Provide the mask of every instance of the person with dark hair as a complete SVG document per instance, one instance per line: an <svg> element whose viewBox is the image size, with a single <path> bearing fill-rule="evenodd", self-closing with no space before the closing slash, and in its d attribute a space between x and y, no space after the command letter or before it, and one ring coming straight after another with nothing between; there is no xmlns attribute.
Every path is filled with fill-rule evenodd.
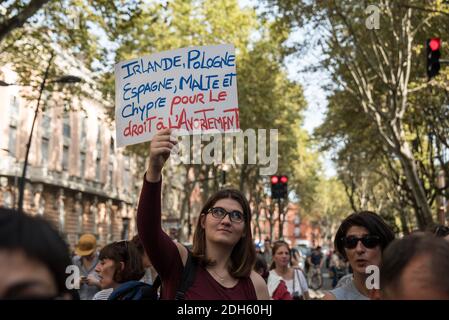
<svg viewBox="0 0 449 320"><path fill-rule="evenodd" d="M318 246L312 250L311 253L307 258L308 263L309 267L308 274L309 283L313 289L317 290L318 289L322 287L323 281L321 273L321 270L323 266L324 261L324 257L322 252L321 250L321 246Z"/></svg>
<svg viewBox="0 0 449 320"><path fill-rule="evenodd" d="M273 300L309 300L309 295L308 290L307 281L301 269L291 267L290 264L290 249L288 244L284 241L280 240L275 242L273 246L272 253L273 260L270 269L268 280L268 290L270 295Z"/></svg>
<svg viewBox="0 0 449 320"><path fill-rule="evenodd" d="M112 243L107 245L101 249L99 256L99 262L96 267L96 271L99 275L100 283L102 289L113 289L107 300L133 300L143 299L146 292L150 290L151 286L139 281L145 273L142 262L142 258L137 249L132 242L124 240Z"/></svg>
<svg viewBox="0 0 449 320"><path fill-rule="evenodd" d="M65 271L71 263L69 248L56 229L47 221L39 217L34 217L8 209L0 208L0 299L80 299L77 291L66 286L66 280L69 275Z"/></svg>
<svg viewBox="0 0 449 320"><path fill-rule="evenodd" d="M256 257L256 259L254 267L254 271L256 271L259 275L263 276L262 277L265 281L266 282L268 278L268 267L265 260L261 254L257 254Z"/></svg>
<svg viewBox="0 0 449 320"><path fill-rule="evenodd" d="M144 266L145 272L145 273L141 281L150 285L152 285L157 276L157 274L153 267L151 262L144 248L139 236L135 235L132 239L131 241L139 252L142 258L143 268Z"/></svg>
<svg viewBox="0 0 449 320"><path fill-rule="evenodd" d="M272 248L271 241L269 237L266 237L264 241L264 245L263 256L267 265L271 265L272 261Z"/></svg>
<svg viewBox="0 0 449 320"><path fill-rule="evenodd" d="M449 242L441 238L434 237L429 234L415 234L393 241L387 248L384 253L381 266L380 279L380 291L381 299L392 300L449 300L449 278L447 275L449 268Z"/></svg>
<svg viewBox="0 0 449 320"><path fill-rule="evenodd" d="M164 165L177 141L171 137L172 130L165 129L158 132L151 141L149 166L145 175L144 182L140 197L137 218L138 234L150 258L162 281L161 299L176 299L196 300L200 299L217 300L227 300L231 299L244 300L269 299L267 288L265 283L261 276L252 270L255 262L255 251L251 231L251 211L248 201L241 192L231 189L220 190L209 198L200 212L194 235L192 252L178 242L174 242L161 228L161 172ZM193 262L195 273L192 283L180 296L179 292L184 268L188 259Z"/></svg>
<svg viewBox="0 0 449 320"><path fill-rule="evenodd" d="M367 267L372 265L379 266L382 259L382 253L389 243L394 240L394 234L392 230L378 214L368 211L364 211L357 213L353 213L344 220L337 231L334 242L334 246L339 253L347 260L353 271L353 276L351 281L347 281L343 284L324 294L324 300L367 300L375 294L367 288L365 283L368 276L366 272Z"/></svg>

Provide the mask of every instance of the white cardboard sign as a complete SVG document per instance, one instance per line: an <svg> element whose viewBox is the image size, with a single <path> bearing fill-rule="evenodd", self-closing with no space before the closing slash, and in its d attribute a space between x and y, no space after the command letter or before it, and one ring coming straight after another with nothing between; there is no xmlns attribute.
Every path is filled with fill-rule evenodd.
<svg viewBox="0 0 449 320"><path fill-rule="evenodd" d="M179 135L184 135L200 133L235 132L240 131L237 89L237 81L235 49L232 44L183 48L175 50L162 52L117 63L115 67L115 97L116 107L115 111L117 146L121 147L151 140L157 131L168 127L174 129Z"/></svg>

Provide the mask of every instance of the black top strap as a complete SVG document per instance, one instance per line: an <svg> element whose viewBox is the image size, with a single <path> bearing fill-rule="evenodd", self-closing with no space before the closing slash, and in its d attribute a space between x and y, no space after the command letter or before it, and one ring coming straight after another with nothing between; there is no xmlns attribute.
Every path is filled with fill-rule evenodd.
<svg viewBox="0 0 449 320"><path fill-rule="evenodd" d="M182 278L180 286L177 291L175 296L175 300L184 300L185 298L185 293L190 287L192 285L195 278L196 272L196 264L193 260L193 257L189 249L186 248L188 253L188 255L186 263L184 267L183 272Z"/></svg>

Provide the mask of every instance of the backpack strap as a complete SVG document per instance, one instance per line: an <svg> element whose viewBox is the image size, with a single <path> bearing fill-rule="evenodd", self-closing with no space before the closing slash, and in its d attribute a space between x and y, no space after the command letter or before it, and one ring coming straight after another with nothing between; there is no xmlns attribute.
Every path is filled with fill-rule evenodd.
<svg viewBox="0 0 449 320"><path fill-rule="evenodd" d="M162 282L160 276L158 275L151 286L151 288L147 294L145 299L148 300L158 300L158 291L161 286Z"/></svg>
<svg viewBox="0 0 449 320"><path fill-rule="evenodd" d="M195 278L196 272L196 264L193 260L192 254L188 248L186 248L188 253L188 255L186 263L183 270L183 274L182 276L181 283L177 291L175 296L175 300L184 300L185 298L185 293L190 287L192 285Z"/></svg>

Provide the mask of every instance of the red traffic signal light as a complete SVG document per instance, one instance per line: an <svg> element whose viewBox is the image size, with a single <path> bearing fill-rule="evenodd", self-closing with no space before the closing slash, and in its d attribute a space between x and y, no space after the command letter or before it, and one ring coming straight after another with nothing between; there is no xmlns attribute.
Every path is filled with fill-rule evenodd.
<svg viewBox="0 0 449 320"><path fill-rule="evenodd" d="M433 38L429 40L429 46L432 51L436 51L440 49L441 45L441 39L439 38Z"/></svg>
<svg viewBox="0 0 449 320"><path fill-rule="evenodd" d="M288 177L286 176L271 176L271 195L273 199L282 199L287 197L288 193L288 189L287 185L288 181Z"/></svg>
<svg viewBox="0 0 449 320"><path fill-rule="evenodd" d="M427 52L427 73L429 80L438 75L440 68L440 60L441 52L440 54L441 44L441 39L439 38L431 38L426 41Z"/></svg>

